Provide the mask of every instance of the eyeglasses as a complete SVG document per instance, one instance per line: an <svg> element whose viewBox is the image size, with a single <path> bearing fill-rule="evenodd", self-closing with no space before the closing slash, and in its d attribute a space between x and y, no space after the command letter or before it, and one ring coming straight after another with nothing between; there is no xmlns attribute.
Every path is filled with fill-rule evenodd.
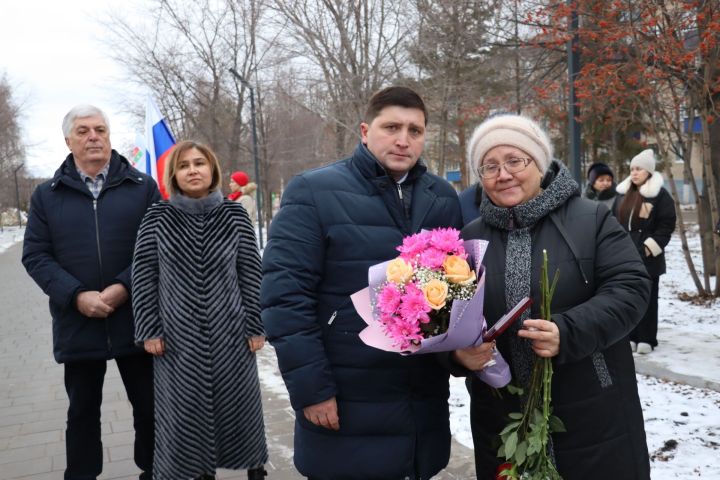
<svg viewBox="0 0 720 480"><path fill-rule="evenodd" d="M493 163L481 166L478 169L479 176L484 179L491 179L499 176L501 167L505 169L510 175L522 171L533 161L532 158L510 157L507 161L501 164Z"/></svg>

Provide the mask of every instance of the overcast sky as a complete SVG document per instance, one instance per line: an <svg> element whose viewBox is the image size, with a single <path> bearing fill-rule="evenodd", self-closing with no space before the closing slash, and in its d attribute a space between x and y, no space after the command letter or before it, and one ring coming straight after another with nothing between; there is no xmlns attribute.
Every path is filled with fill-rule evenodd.
<svg viewBox="0 0 720 480"><path fill-rule="evenodd" d="M125 72L105 54L106 49L101 40L104 30L96 19L101 18L111 4L117 6L125 2L108 0L22 0L0 2L0 17L2 24L0 31L0 75L6 75L15 92L15 100L24 103L22 124L25 143L29 146L26 165L33 176L50 177L68 153L61 130L62 118L74 105L88 103L98 106L108 114L111 125L111 140L114 148L121 150L133 142L141 127L134 127L132 117L123 112L123 100L132 99L141 102L145 93L121 80Z"/></svg>

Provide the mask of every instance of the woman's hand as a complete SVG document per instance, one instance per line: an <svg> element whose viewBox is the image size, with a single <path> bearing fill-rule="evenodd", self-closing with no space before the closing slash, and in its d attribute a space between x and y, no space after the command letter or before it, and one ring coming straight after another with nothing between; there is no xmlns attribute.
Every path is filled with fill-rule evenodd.
<svg viewBox="0 0 720 480"><path fill-rule="evenodd" d="M255 352L263 348L265 343L265 337L263 336L254 336L249 338L248 337L248 342L251 352Z"/></svg>
<svg viewBox="0 0 720 480"><path fill-rule="evenodd" d="M165 349L164 340L161 338L155 338L151 339L144 340L144 347L145 351L155 356L163 356Z"/></svg>
<svg viewBox="0 0 720 480"><path fill-rule="evenodd" d="M532 349L538 356L550 358L558 355L560 347L560 341L559 330L556 324L547 320L537 319L528 319L523 322L523 327L518 332L519 337L531 340Z"/></svg>
<svg viewBox="0 0 720 480"><path fill-rule="evenodd" d="M452 354L453 359L459 364L473 371L479 371L491 364L495 351L495 342L484 343L475 347L470 347L463 349L455 350Z"/></svg>

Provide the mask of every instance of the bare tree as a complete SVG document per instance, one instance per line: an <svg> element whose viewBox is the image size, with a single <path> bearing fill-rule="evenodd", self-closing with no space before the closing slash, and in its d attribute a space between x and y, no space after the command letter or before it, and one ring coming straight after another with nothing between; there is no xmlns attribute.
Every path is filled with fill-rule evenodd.
<svg viewBox="0 0 720 480"><path fill-rule="evenodd" d="M13 89L5 76L0 78L0 214L8 207L16 207L26 210L26 206L22 200L26 198L24 194L21 200L20 193L21 185L25 185L27 175L24 169L25 148L22 142L20 119L21 112L20 106L13 97Z"/></svg>
<svg viewBox="0 0 720 480"><path fill-rule="evenodd" d="M218 152L225 168L232 170L250 165L252 147L247 134L246 97L245 86L228 72L233 67L247 80L255 79L261 59L270 46L262 40L259 29L265 10L263 0L213 1L188 2L183 0L156 0L152 6L143 5L143 16L115 12L107 23L113 35L112 45L115 59L127 69L130 79L151 91L157 98L177 137L198 139L209 144ZM147 18L143 24L138 18Z"/></svg>
<svg viewBox="0 0 720 480"><path fill-rule="evenodd" d="M417 35L409 46L411 59L418 69L418 83L430 110L432 130L438 130L430 141L425 156L438 174L444 175L447 168L460 168L463 187L467 185L469 177L464 160L467 122L472 127L475 121L468 122L468 112L473 112L476 105L486 99L495 88L488 60L489 48L489 20L494 17L498 2L482 2L474 0L415 0L418 16Z"/></svg>
<svg viewBox="0 0 720 480"><path fill-rule="evenodd" d="M359 122L362 118L366 103L371 94L388 82L401 77L407 64L406 55L403 44L407 37L410 25L407 21L408 6L402 2L387 0L361 0L350 2L343 0L273 0L272 7L277 14L276 27L283 28L285 33L282 47L294 58L299 70L307 73L305 79L307 92L321 92L325 95L312 95L312 99L306 103L307 109L315 112L333 127L335 138L336 156L345 154L357 140Z"/></svg>
<svg viewBox="0 0 720 480"><path fill-rule="evenodd" d="M264 104L264 156L263 170L270 186L267 198L269 203L273 198L273 193L279 194L290 179L298 172L332 162L336 159L332 125L326 122L314 111L297 99L301 98L307 103L314 103L311 92L305 91L301 85L297 73L290 69L278 69L272 82L265 87L266 97ZM269 208L266 213L271 213Z"/></svg>

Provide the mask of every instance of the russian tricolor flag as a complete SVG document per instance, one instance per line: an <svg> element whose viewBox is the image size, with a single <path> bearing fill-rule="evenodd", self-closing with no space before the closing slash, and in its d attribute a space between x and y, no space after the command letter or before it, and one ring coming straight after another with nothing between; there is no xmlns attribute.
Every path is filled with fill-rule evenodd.
<svg viewBox="0 0 720 480"><path fill-rule="evenodd" d="M146 111L146 173L150 175L158 184L161 194L164 199L168 199L168 193L163 182L163 178L165 163L166 159L176 142L167 124L158 107L152 97L148 96Z"/></svg>

